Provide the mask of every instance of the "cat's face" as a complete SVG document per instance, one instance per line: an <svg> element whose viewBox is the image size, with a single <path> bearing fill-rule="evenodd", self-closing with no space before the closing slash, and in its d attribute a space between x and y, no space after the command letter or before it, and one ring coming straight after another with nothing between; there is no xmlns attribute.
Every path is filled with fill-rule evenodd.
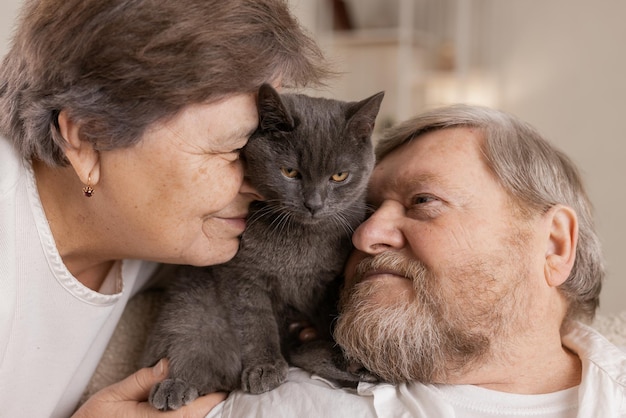
<svg viewBox="0 0 626 418"><path fill-rule="evenodd" d="M303 223L315 222L328 216L334 216L347 210L364 193L373 165L373 151L371 145L339 144L329 148L331 142L328 134L321 134L325 147L318 141L315 147L306 144L298 138L282 138L281 142L273 138L264 138L254 141L254 145L248 147L248 156L254 151L255 157L247 157L251 181L265 198L268 206L276 208Z"/></svg>
<svg viewBox="0 0 626 418"><path fill-rule="evenodd" d="M253 184L266 199L266 210L271 211L280 223L280 217L304 223L314 223L329 217L350 217L350 211L362 210L362 206L357 208L354 203L362 200L374 163L374 152L370 137L382 94L358 103L349 103L300 95L278 95L273 89L260 92L259 99L260 126L244 150L244 157L247 162L247 174Z"/></svg>

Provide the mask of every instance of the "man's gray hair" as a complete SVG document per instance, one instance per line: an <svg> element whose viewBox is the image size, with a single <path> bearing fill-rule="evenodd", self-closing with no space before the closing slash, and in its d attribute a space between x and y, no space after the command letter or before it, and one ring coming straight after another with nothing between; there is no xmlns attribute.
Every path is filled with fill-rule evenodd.
<svg viewBox="0 0 626 418"><path fill-rule="evenodd" d="M592 319L599 304L599 296L605 271L600 242L596 233L592 213L592 205L585 190L579 171L571 160L547 141L530 125L509 114L485 107L465 105L455 105L429 111L387 130L376 146L377 160L381 159L397 147L427 132L454 127L471 127L480 130L484 139L482 151L486 162L502 186L524 213L544 213L557 204L568 206L577 213L579 225L579 236L574 265L569 277L559 288L568 301L567 319Z"/></svg>

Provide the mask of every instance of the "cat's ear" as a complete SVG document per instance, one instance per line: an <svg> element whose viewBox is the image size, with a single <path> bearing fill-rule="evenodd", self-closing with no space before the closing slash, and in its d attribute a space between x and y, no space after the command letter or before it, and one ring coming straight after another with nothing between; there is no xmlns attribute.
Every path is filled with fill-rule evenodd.
<svg viewBox="0 0 626 418"><path fill-rule="evenodd" d="M258 106L259 120L259 130L269 131L291 132L295 127L294 120L287 109L278 92L270 84L263 84L259 89L257 102Z"/></svg>
<svg viewBox="0 0 626 418"><path fill-rule="evenodd" d="M365 140L369 140L374 128L375 122L377 116L385 93L382 91L360 102L351 103L346 112L347 127L353 135L359 139Z"/></svg>

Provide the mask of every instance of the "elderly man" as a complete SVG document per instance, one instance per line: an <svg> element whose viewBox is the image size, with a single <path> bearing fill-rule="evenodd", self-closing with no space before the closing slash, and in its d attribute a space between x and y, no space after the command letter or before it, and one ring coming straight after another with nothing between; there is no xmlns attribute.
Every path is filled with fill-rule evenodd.
<svg viewBox="0 0 626 418"><path fill-rule="evenodd" d="M235 393L213 413L217 416L376 416L483 417L487 416L582 417L626 417L626 354L581 322L593 319L604 273L599 243L593 225L590 204L577 171L569 159L546 142L533 128L509 115L482 107L454 106L425 113L390 130L377 146L378 162L370 182L370 203L377 209L356 231L352 239L356 249L346 268L346 283L334 336L348 357L361 363L388 383L362 384L354 391L334 388L333 384L292 369L289 381L274 391L258 396Z"/></svg>

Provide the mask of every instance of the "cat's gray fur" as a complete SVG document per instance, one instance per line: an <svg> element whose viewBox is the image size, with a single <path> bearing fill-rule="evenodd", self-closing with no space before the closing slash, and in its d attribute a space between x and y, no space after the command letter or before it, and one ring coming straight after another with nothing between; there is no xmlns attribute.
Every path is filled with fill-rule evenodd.
<svg viewBox="0 0 626 418"><path fill-rule="evenodd" d="M175 409L205 393L241 389L253 393L260 393L274 388L285 380L288 368L287 359L299 366L344 381L357 380L360 376L342 367L340 350L333 347L330 335L330 323L333 304L328 305L324 293L336 294L337 281L351 247L351 233L366 215L365 195L367 182L375 160L371 138L374 124L383 96L382 92L360 102L345 102L296 94L279 94L268 84L258 90L259 127L242 152L250 180L266 200L253 203L247 227L236 257L226 264L204 268L180 267L167 292L167 298L147 345L143 363L152 364L162 357L169 357L169 378L153 388L149 402L159 409ZM302 319L310 320L324 334L318 342L299 345L289 339L289 323ZM295 178L287 178L280 169L298 170Z"/></svg>

